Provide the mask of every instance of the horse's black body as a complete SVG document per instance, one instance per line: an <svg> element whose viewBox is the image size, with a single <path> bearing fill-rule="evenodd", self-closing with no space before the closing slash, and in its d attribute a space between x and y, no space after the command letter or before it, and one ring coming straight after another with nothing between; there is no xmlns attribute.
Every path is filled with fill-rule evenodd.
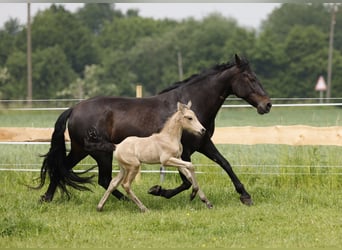
<svg viewBox="0 0 342 250"><path fill-rule="evenodd" d="M235 95L242 98L256 108L259 114L269 113L272 105L271 101L259 82L256 76L251 70L247 61L235 56L235 63L219 65L201 74L195 75L184 81L177 83L155 96L144 98L98 97L82 101L73 107L63 112L56 122L52 137L50 150L45 157L41 171L41 182L39 187L43 187L47 172L50 178L50 182L47 192L40 198L44 201L52 201L57 186L68 193L66 184L78 189L86 189L82 184L90 181L90 177L82 177L73 172L72 168L88 155L94 158L97 162L99 171L98 182L102 187L107 188L112 178L112 162L113 156L112 152L98 151L88 151L84 146L84 138L91 138L94 143L98 142L119 143L128 136L148 136L160 130L167 119L176 109L177 102L185 103L191 100L193 109L206 130L206 135L200 138L184 132L182 138L183 150L182 159L189 162L192 154L196 151L201 153L220 165L230 177L243 203L249 205L253 203L251 197L233 171L230 164L220 153L210 139L214 132L215 118L221 106L229 95ZM175 189L164 189L159 186L152 187L149 193L169 198L189 188L192 184L180 173L183 183ZM71 141L71 150L67 156L65 147L64 132L68 120L68 130ZM113 194L120 199L125 198L121 192L116 190ZM100 134L88 134L95 129Z"/></svg>

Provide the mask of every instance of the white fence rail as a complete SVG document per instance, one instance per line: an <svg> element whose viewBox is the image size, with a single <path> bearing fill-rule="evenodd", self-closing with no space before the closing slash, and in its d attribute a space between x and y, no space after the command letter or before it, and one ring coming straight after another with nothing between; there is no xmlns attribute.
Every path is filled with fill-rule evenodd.
<svg viewBox="0 0 342 250"><path fill-rule="evenodd" d="M32 100L32 107L25 106L26 100L0 100L0 110L27 111L38 111L65 110L69 107L83 100L84 99L40 99L38 100ZM317 107L338 106L342 106L342 98L282 98L272 98L273 107ZM226 104L222 105L222 108L242 108L251 107L251 105L245 103L241 98L230 97L226 99ZM44 107L38 107L38 105L42 105Z"/></svg>
<svg viewBox="0 0 342 250"><path fill-rule="evenodd" d="M316 176L325 175L342 175L342 172L315 172L311 173L305 172L282 172L281 169L292 169L297 168L307 169L308 167L312 169L329 169L337 170L342 168L342 166L333 166L327 165L309 166L287 165L279 165L276 164L272 165L233 165L237 173L243 175L312 175ZM69 107L57 107L64 103L73 104L78 103L82 99L43 99L41 100L32 100L32 106L36 106L40 104L47 106L56 106L54 107L25 107L26 100L0 100L0 110L13 111L52 111L65 110ZM319 107L342 106L342 98L292 98L272 98L273 107ZM12 171L17 172L39 172L40 170L41 163L27 164L20 164L15 163L11 164L0 164L0 172ZM238 98L228 98L225 103L240 103L238 104L224 104L221 108L241 108L252 107L248 104L245 104L245 102ZM50 144L50 142L0 142L0 144L25 145L29 145ZM160 174L169 173L178 173L178 171L168 170L142 170L142 173L156 173ZM93 165L86 164L80 165L88 168ZM206 164L206 166L219 166L215 164ZM218 174L222 174L225 172L213 172ZM95 169L90 171L93 172L99 172ZM250 169L254 169L257 171L250 171ZM196 172L201 174L207 172ZM118 172L118 170L113 170L113 172ZM242 170L248 168L248 171ZM74 170L82 172L83 170ZM25 167L32 167L30 168L23 168Z"/></svg>

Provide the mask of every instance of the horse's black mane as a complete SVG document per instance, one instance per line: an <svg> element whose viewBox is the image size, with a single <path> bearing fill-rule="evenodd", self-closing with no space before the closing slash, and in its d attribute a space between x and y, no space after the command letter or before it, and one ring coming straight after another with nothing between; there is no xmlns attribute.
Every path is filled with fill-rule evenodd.
<svg viewBox="0 0 342 250"><path fill-rule="evenodd" d="M214 65L212 68L203 70L201 73L195 74L189 77L184 80L176 82L170 86L159 92L158 94L161 94L170 91L179 87L187 83L192 82L196 80L197 81L206 77L216 74L234 66L235 64L235 60L230 62ZM248 60L246 58L242 58L241 61L241 65L246 68L249 64Z"/></svg>

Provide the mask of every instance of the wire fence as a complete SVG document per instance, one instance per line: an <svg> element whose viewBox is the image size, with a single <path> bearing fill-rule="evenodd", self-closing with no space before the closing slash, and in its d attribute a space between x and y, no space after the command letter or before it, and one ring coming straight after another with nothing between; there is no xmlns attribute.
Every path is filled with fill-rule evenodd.
<svg viewBox="0 0 342 250"><path fill-rule="evenodd" d="M271 165L254 165L234 165L234 169L237 174L244 175L328 175L342 175L342 166L332 165L319 165L315 166L297 165L281 165L277 164ZM40 100L32 100L32 107L26 107L26 100L0 100L0 110L13 111L39 111L64 110L83 100L81 99L42 99ZM272 98L273 107L317 107L342 106L342 98ZM14 162L13 164L0 164L0 172L40 172L41 163L27 163L19 164ZM228 98L222 108L241 108L252 107L248 104L244 104L241 99L233 97L234 98ZM49 145L51 142L0 142L0 145L37 145L42 144ZM141 170L142 173L155 173L160 174L173 173L179 173L175 170L155 169L157 170L150 170ZM84 170L75 170L75 172L82 172L94 165L89 164L77 164ZM201 174L210 173L225 174L224 170L220 171L209 172L203 171L197 171L196 173ZM220 167L216 164L205 164L209 167L215 166ZM90 171L91 172L98 172L97 168ZM202 167L205 165L195 164L198 167ZM114 169L113 174L119 171ZM318 171L323 169L330 171ZM307 171L309 167L311 171Z"/></svg>
<svg viewBox="0 0 342 250"><path fill-rule="evenodd" d="M234 169L237 174L242 175L287 176L292 176L296 175L301 176L307 175L314 176L342 176L342 166L338 165L318 165L314 166L300 165L281 165L277 164L271 165L257 165L249 164L247 165L234 165ZM0 164L0 172L40 172L41 164L37 163L29 164L11 164ZM154 167L154 169L142 169L148 165L143 164L140 173L157 174L163 175L166 174L178 174L178 170L168 170L163 167ZM87 172L98 173L98 169L87 170L95 166L92 164L80 164L76 165L83 169L72 170L77 173ZM208 174L227 175L223 170L221 171L196 171L196 174ZM212 166L220 167L215 164L194 164L195 168L202 167L214 167ZM117 169L113 169L111 173L117 173L120 171ZM118 165L114 164L113 165L114 168L118 168Z"/></svg>
<svg viewBox="0 0 342 250"><path fill-rule="evenodd" d="M0 100L0 110L15 111L49 111L53 110L57 111L61 110L65 110L83 100L85 99L47 99L31 100L31 106L27 106L27 100L21 100ZM342 97L340 98L272 98L272 107L317 107L338 106L342 106ZM251 107L251 104L246 104L242 99L234 97L230 97L226 99L224 106L223 104L221 108L242 108Z"/></svg>

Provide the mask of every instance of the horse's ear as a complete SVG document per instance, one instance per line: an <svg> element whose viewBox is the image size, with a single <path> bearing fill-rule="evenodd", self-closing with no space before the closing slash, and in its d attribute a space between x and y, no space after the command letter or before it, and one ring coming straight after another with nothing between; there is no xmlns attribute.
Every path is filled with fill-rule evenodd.
<svg viewBox="0 0 342 250"><path fill-rule="evenodd" d="M235 62L237 66L240 66L241 65L241 61L240 57L236 54L235 55Z"/></svg>
<svg viewBox="0 0 342 250"><path fill-rule="evenodd" d="M187 107L190 109L192 105L192 103L190 99L187 104Z"/></svg>

